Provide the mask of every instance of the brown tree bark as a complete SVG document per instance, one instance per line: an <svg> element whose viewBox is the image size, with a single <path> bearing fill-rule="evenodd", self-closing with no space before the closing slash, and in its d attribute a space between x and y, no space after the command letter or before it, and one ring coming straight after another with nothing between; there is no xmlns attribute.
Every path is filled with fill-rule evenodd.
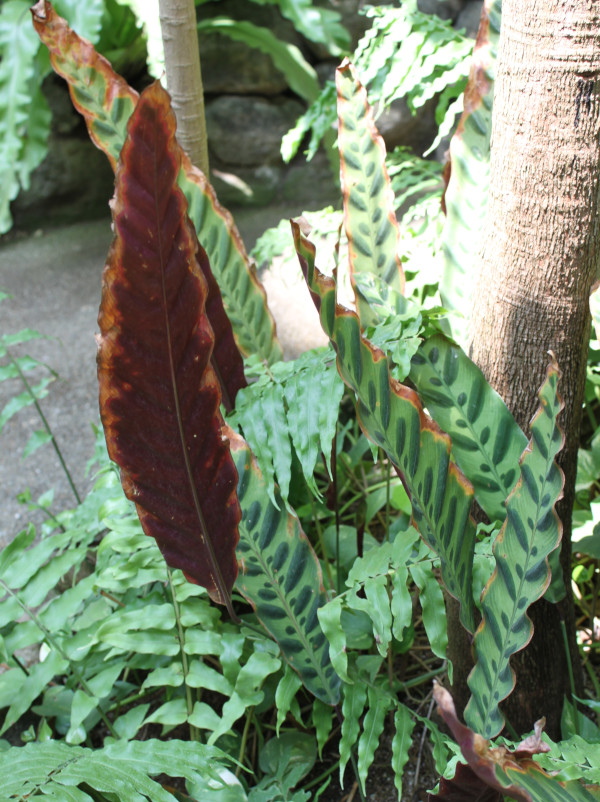
<svg viewBox="0 0 600 802"><path fill-rule="evenodd" d="M198 42L196 16L194 0L159 0L159 11L165 58L167 87L170 94L177 121L177 140L194 165L198 167L208 176L209 166L203 90Z"/></svg>
<svg viewBox="0 0 600 802"><path fill-rule="evenodd" d="M557 509L564 526L561 559L567 580L567 600L556 606L541 600L529 610L536 631L530 645L511 660L518 682L503 711L520 734L545 715L549 734L557 737L564 695L569 693L569 680L560 622L564 617L570 637L570 652L579 682L579 659L574 637L573 606L570 585L571 523L579 433L589 335L589 294L600 265L599 185L600 171L600 7L591 0L504 0L492 125L490 197L471 321L469 353L504 400L525 432L538 403L536 393L544 378L550 349L556 354L562 373L560 389L565 405L561 423L567 439L559 461L565 475L564 498Z"/></svg>

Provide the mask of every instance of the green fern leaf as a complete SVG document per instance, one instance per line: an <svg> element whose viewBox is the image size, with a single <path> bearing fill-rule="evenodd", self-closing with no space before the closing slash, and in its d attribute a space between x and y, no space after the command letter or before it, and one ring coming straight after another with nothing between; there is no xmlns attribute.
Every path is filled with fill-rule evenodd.
<svg viewBox="0 0 600 802"><path fill-rule="evenodd" d="M29 91L34 74L34 59L39 48L39 43L31 27L28 0L8 0L0 9L0 111L0 235L11 228L10 202L16 198L20 188L19 171L24 169L21 159L23 143L22 130L28 121L31 98Z"/></svg>
<svg viewBox="0 0 600 802"><path fill-rule="evenodd" d="M246 20L242 21L234 20L228 17L215 17L208 20L199 22L198 27L199 32L219 33L236 41L240 41L267 54L272 60L275 67L283 73L290 88L307 102L313 102L319 94L320 89L317 74L303 56L300 50L295 46L279 39L272 32L266 28L258 26Z"/></svg>
<svg viewBox="0 0 600 802"><path fill-rule="evenodd" d="M429 412L443 430L451 436L452 453L458 464L474 487L476 499L491 520L504 520L506 514L505 501L518 479L518 461L528 441L500 396L490 386L480 370L461 349L439 334L424 342L412 360L410 376Z"/></svg>
<svg viewBox="0 0 600 802"><path fill-rule="evenodd" d="M394 771L395 786L398 792L398 798L402 800L402 784L403 772L409 757L409 750L412 742L411 737L415 724L410 710L400 703L394 715L394 722L395 732L392 741L392 767Z"/></svg>
<svg viewBox="0 0 600 802"><path fill-rule="evenodd" d="M175 797L149 777L164 773L196 781L202 777L211 778L219 784L218 765L225 766L230 759L221 750L198 743L190 743L174 740L164 742L150 740L123 742L97 750L71 746L55 741L28 744L24 747L13 747L0 753L0 795L2 799L18 799L42 796L60 800L88 801L93 799L78 786L91 788L104 799L116 797L122 802L138 802L142 799L151 799L155 802L175 802Z"/></svg>
<svg viewBox="0 0 600 802"><path fill-rule="evenodd" d="M287 405L287 418L290 435L306 481L315 495L320 496L313 477L314 470L321 452L325 457L329 467L332 444L336 431L339 407L342 400L344 387L329 351L314 354L314 358L310 358L310 354L304 355L296 362L297 368L284 386L285 397Z"/></svg>
<svg viewBox="0 0 600 802"><path fill-rule="evenodd" d="M364 718L363 729L358 742L358 774L364 791L368 772L372 764L384 726L385 716L393 704L393 697L378 688L368 687L368 707Z"/></svg>
<svg viewBox="0 0 600 802"><path fill-rule="evenodd" d="M315 266L315 248L303 235L297 223L292 223L295 243L301 266L319 310L322 326L336 348L338 369L344 381L358 396L358 415L361 426L372 441L385 450L396 468L401 472L411 497L414 524L425 542L441 556L442 580L451 594L461 602L461 622L470 632L475 628L471 592L475 526L469 514L473 495L472 487L450 458L450 440L425 413L415 392L391 378L385 355L361 336L360 322L356 314L336 304L335 281L322 275Z"/></svg>
<svg viewBox="0 0 600 802"><path fill-rule="evenodd" d="M507 519L493 545L496 568L482 595L482 621L475 635L476 664L468 679L472 696L465 710L465 720L476 731L488 738L493 737L501 731L504 721L497 705L512 692L515 680L509 662L512 655L526 646L532 635L532 624L526 614L527 608L542 596L551 580L547 557L560 545L561 525L553 506L562 495L564 478L553 460L563 445L564 439L556 421L563 404L557 393L559 371L554 357L548 368L546 379L539 392L540 407L531 424L532 437L521 459L519 481L507 501Z"/></svg>
<svg viewBox="0 0 600 802"><path fill-rule="evenodd" d="M316 496L321 497L312 475L321 452L329 463L333 439L336 431L339 406L342 399L344 386L337 372L331 351L320 349L306 352L292 362L281 363L262 373L258 381L239 391L234 414L230 418L231 423L239 424L256 457L267 483L271 500L274 501L273 485L277 480L281 496L287 505L292 466L292 444L307 484Z"/></svg>
<svg viewBox="0 0 600 802"><path fill-rule="evenodd" d="M343 698L342 709L343 719L341 729L341 735L339 747L340 752L339 773L340 786L344 789L344 774L346 766L359 737L360 729L360 721L367 699L367 687L365 682L356 682L350 685L343 684Z"/></svg>

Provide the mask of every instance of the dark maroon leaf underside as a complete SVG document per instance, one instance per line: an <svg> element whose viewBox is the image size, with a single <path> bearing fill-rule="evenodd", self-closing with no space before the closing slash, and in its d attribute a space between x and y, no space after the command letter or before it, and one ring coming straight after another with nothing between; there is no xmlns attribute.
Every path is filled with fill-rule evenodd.
<svg viewBox="0 0 600 802"><path fill-rule="evenodd" d="M117 168L115 197L112 202L114 237L103 276L98 362L101 414L111 458L120 466L123 486L127 496L135 502L145 533L155 538L169 566L183 569L191 580L206 587L214 600L225 604L237 575L236 551L240 510L236 495L237 473L222 429L220 384L210 362L215 338L205 311L207 284L197 259L198 242L192 225L186 215L187 203L176 182L182 153L175 139L175 120L167 94L157 81L143 92L128 125L128 133Z"/></svg>
<svg viewBox="0 0 600 802"><path fill-rule="evenodd" d="M112 167L116 169L115 156L111 146L115 144L106 134L89 104L80 102L77 78L79 72L89 71L91 81L106 87L103 105L106 116L117 115L115 108L126 109L137 101L139 95L121 76L114 72L109 62L93 48L90 42L78 36L56 12L49 2L41 0L32 8L33 24L41 40L48 48L51 63L55 71L67 80L73 105L84 117L91 140L107 155ZM223 306L222 295L208 261L201 251L199 262L208 284L208 294L206 302L206 312L216 337L216 345L213 354L213 366L222 384L223 404L229 411L233 408L237 391L247 385L243 367L243 360L234 338L232 326ZM183 168L189 180L203 185L203 191L207 192L208 182L182 153Z"/></svg>

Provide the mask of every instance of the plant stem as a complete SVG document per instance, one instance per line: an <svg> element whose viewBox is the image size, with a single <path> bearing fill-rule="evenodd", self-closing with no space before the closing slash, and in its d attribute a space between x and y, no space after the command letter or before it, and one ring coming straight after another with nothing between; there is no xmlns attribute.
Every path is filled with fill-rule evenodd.
<svg viewBox="0 0 600 802"><path fill-rule="evenodd" d="M336 590L338 596L341 591L340 549L340 515L338 491L337 472L337 423L332 444L331 467L332 488L333 492L336 534Z"/></svg>
<svg viewBox="0 0 600 802"><path fill-rule="evenodd" d="M35 394L25 375L21 369L16 359L12 355L8 349L5 349L9 359L14 366L21 380L27 391L33 400L34 405L47 433L51 436L51 441L76 500L77 504L81 504L81 500L65 461L52 431Z"/></svg>
<svg viewBox="0 0 600 802"><path fill-rule="evenodd" d="M388 544L390 540L389 528L390 526L390 504L391 482L391 465L389 459L386 459L386 466L385 476L386 488L386 497L385 520L386 537ZM382 458L385 458L385 453L382 449Z"/></svg>
<svg viewBox="0 0 600 802"><path fill-rule="evenodd" d="M238 766L236 767L235 776L238 778L242 768L242 764L250 729L250 725L253 717L254 707L250 707L247 712L246 719L242 736L238 758Z"/></svg>
<svg viewBox="0 0 600 802"><path fill-rule="evenodd" d="M70 659L62 647L35 613L26 605L22 601L14 591L0 578L0 583L8 594L16 600L19 605L23 610L43 633L49 645L53 647L68 664L74 676L77 681L91 698L96 696L79 670ZM111 723L100 706L99 704L96 709L102 720L112 737L117 740L121 739L114 729Z"/></svg>
<svg viewBox="0 0 600 802"><path fill-rule="evenodd" d="M314 501L311 496L311 505L313 521L314 521L321 552L326 569L329 584L331 591L335 590L335 585L331 571L331 567L328 560L322 533L322 529L314 508Z"/></svg>
<svg viewBox="0 0 600 802"><path fill-rule="evenodd" d="M167 565L167 573L171 594L175 617L176 619L183 675L186 697L186 703L188 718L192 715L193 709L193 702L191 689L188 685L187 678L189 671L187 657L184 648L184 635L179 606L176 597L175 589L173 583L171 570ZM199 733L197 728L193 724L189 723L190 737L192 741L199 741Z"/></svg>
<svg viewBox="0 0 600 802"><path fill-rule="evenodd" d="M571 693L571 701L574 711L574 718L575 734L580 736L579 727L579 716L580 714L575 700L576 690L575 691L574 677L566 627L562 613L560 613L560 625L562 634L569 677L569 681Z"/></svg>

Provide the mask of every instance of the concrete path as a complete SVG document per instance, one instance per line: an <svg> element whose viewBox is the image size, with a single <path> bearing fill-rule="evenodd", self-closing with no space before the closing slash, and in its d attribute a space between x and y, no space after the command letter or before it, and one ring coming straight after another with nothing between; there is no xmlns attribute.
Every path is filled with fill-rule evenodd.
<svg viewBox="0 0 600 802"><path fill-rule="evenodd" d="M92 480L85 475L85 465L92 455L94 442L91 424L99 422L98 410L94 334L97 330L97 318L103 265L111 238L109 216L104 220L41 232L0 245L0 289L14 296L0 303L0 334L11 333L31 327L50 338L32 341L14 350L19 354L27 353L46 363L60 374L50 388L42 408L60 446L80 494L86 494ZM10 420L0 435L0 548L30 521L39 526L44 515L30 511L16 501L16 495L29 488L34 499L50 488L55 488L53 509L59 511L74 504L74 498L52 447L49 443L23 461L21 454L33 431L42 427L34 407L28 407ZM271 308L278 324L278 332L288 358L324 341L315 312L296 267L283 274L270 270L263 277ZM260 234L283 217L298 214L300 210L279 208L240 210L234 215L248 250ZM0 411L11 397L23 390L17 380L0 382Z"/></svg>

